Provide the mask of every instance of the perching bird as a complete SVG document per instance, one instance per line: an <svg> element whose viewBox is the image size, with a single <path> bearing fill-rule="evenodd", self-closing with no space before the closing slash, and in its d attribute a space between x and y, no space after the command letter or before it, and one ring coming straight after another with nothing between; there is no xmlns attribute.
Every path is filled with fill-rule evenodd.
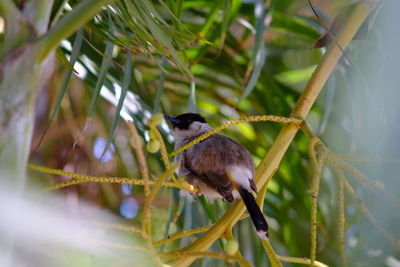
<svg viewBox="0 0 400 267"><path fill-rule="evenodd" d="M253 193L257 192L255 183L253 179L255 171L253 159L247 149L235 141L227 137L218 134L214 134L206 139L190 147L176 156L176 161L180 163L179 171L179 175L186 177L188 183L195 187L210 200L217 198L223 198L225 201L230 202L237 198L241 198L246 206L258 234L262 239L268 239L268 225L264 216L257 204ZM193 140L203 134L211 130L211 128L204 118L200 115L195 113L186 113L176 117L164 116L164 118L172 123L176 140L175 149L177 149Z"/></svg>

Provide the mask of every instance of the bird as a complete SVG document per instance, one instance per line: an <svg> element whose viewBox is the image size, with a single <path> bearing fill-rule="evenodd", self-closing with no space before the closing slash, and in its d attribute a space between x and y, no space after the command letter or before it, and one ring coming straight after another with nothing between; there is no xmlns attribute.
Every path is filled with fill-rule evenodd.
<svg viewBox="0 0 400 267"><path fill-rule="evenodd" d="M249 213L257 233L259 237L265 240L269 238L268 229L268 224L253 194L257 194L257 189L254 180L255 169L253 159L249 151L235 140L220 134L213 134L208 137L176 155L175 160L179 165L178 175L185 177L186 181L193 186L210 201L221 198L227 202L231 203L236 199L242 199ZM176 150L212 129L205 119L200 114L194 113L185 113L175 117L166 115L163 117L172 124L175 138L175 148ZM193 200L195 196L191 193L187 191L181 191L181 194L188 197Z"/></svg>

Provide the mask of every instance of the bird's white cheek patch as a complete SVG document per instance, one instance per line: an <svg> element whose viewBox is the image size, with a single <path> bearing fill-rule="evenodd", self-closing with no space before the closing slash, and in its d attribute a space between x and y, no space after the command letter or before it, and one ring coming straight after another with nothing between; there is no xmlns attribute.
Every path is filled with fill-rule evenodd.
<svg viewBox="0 0 400 267"><path fill-rule="evenodd" d="M227 170L232 178L236 183L238 185L250 191L251 189L250 183L250 179L252 179L252 174L251 170L246 167L242 166L229 166Z"/></svg>

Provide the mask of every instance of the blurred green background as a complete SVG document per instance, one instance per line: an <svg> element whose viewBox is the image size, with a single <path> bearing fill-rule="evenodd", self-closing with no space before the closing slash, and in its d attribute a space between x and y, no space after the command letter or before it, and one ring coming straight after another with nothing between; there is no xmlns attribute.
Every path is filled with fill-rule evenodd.
<svg viewBox="0 0 400 267"><path fill-rule="evenodd" d="M106 7L77 33L62 42L56 50L56 68L49 84L39 92L36 108L30 162L48 167L97 176L122 176L138 178L140 174L134 153L128 144L130 135L123 120L134 121L145 144L149 141L147 122L155 112L176 115L190 111L201 113L214 128L228 120L246 116L263 114L289 116L306 83L325 52L325 48L312 49L312 45L325 31L307 1L220 0L216 1L188 0L149 1L145 0L124 0ZM394 236L400 237L398 206L386 202L382 195L387 190L398 196L399 123L398 116L398 83L389 81L397 76L398 29L387 30L387 11L395 10L396 2L388 1L377 7L365 25L359 39L353 42L327 83L307 119L315 133L335 152L377 159L370 162L353 164L371 179L376 179L385 190L378 194L350 179L357 192L373 213ZM307 152L308 137L299 132L270 183L263 208L270 224L270 241L278 254L299 257L309 257L310 237L310 185L313 170ZM350 198L346 197L346 250L349 266L400 266L400 254L365 217ZM221 216L229 205L221 201L212 204L211 213L204 210L207 203L198 200L191 204L180 197L176 189L162 189L153 206L154 240L185 230L208 225ZM142 187L128 185L85 183L60 190L60 194L73 200L72 209L85 201L121 217L125 224L139 225L144 198ZM329 169L324 168L319 199L317 259L330 266L341 266L337 237L337 179ZM282 126L274 122L241 123L222 132L241 143L250 151L257 164L262 160ZM234 235L240 243L240 252L255 266L269 266L266 254L248 218L234 226ZM312 7L329 26L337 13L348 6L348 1L315 1ZM153 179L165 171L160 154L145 153ZM68 180L31 171L29 183L38 183L43 187ZM51 17L68 14L80 2L55 0ZM174 140L169 126L164 122L159 128L165 139L168 150L172 153ZM190 237L163 246L164 251L182 248L193 242ZM226 266L226 262L204 258L196 261L192 266ZM211 250L220 251L223 241L215 243ZM79 266L95 266L82 262Z"/></svg>

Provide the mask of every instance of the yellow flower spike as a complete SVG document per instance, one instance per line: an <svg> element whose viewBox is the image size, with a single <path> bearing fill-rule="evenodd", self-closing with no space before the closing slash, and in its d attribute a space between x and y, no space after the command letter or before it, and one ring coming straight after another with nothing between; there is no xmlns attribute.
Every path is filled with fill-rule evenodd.
<svg viewBox="0 0 400 267"><path fill-rule="evenodd" d="M155 113L150 120L149 123L150 124L158 125L162 123L164 118L163 114L159 113Z"/></svg>
<svg viewBox="0 0 400 267"><path fill-rule="evenodd" d="M152 140L153 139L157 140L160 144L160 149L161 157L166 168L169 169L170 167L170 163L168 159L168 154L164 143L163 138L160 133L156 126L153 122L151 119L148 124L150 129L149 136ZM173 174L171 177L174 183L175 182L176 184L177 180ZM154 138L150 136L150 135L154 135Z"/></svg>
<svg viewBox="0 0 400 267"><path fill-rule="evenodd" d="M90 176L85 174L77 173L70 172L62 170L49 168L42 166L32 164L28 164L28 167L39 172L44 173L60 176L68 176L74 179L65 182L56 184L45 189L42 191L46 192L66 187L72 185L84 183L88 182L103 183L109 183L128 184L140 186L143 186L145 182L143 179L138 179L126 177L104 177ZM197 193L197 189L188 183L183 181L177 182L165 182L161 183L162 186L167 187L172 187L180 189L188 190L195 194ZM151 185L155 184L156 181L152 180L147 182Z"/></svg>
<svg viewBox="0 0 400 267"><path fill-rule="evenodd" d="M256 116L250 116L227 122L209 131L198 137L192 141L172 152L169 156L172 157L180 153L199 142L204 140L210 136L226 128L240 123L251 122L271 121L274 122L288 124L292 124L300 126L304 121L296 118L288 117L283 117L271 115L258 115Z"/></svg>
<svg viewBox="0 0 400 267"><path fill-rule="evenodd" d="M211 225L209 226L207 226L193 229L176 233L171 235L168 235L168 237L153 243L154 246L156 247L169 242L188 236L190 236L199 233L204 232L208 230L213 226ZM175 231L174 230L174 228L171 228L170 231L171 232L176 232L176 228ZM174 224L170 225L176 227L176 225Z"/></svg>
<svg viewBox="0 0 400 267"><path fill-rule="evenodd" d="M224 250L227 254L231 255L235 255L238 251L239 249L239 245L237 241L235 240L229 240L226 244L224 248Z"/></svg>
<svg viewBox="0 0 400 267"><path fill-rule="evenodd" d="M155 153L159 151L160 147L160 143L159 141L155 139L151 139L147 145L147 151L151 153Z"/></svg>
<svg viewBox="0 0 400 267"><path fill-rule="evenodd" d="M148 133L149 138L152 139L156 139L156 136L153 130L150 129Z"/></svg>

